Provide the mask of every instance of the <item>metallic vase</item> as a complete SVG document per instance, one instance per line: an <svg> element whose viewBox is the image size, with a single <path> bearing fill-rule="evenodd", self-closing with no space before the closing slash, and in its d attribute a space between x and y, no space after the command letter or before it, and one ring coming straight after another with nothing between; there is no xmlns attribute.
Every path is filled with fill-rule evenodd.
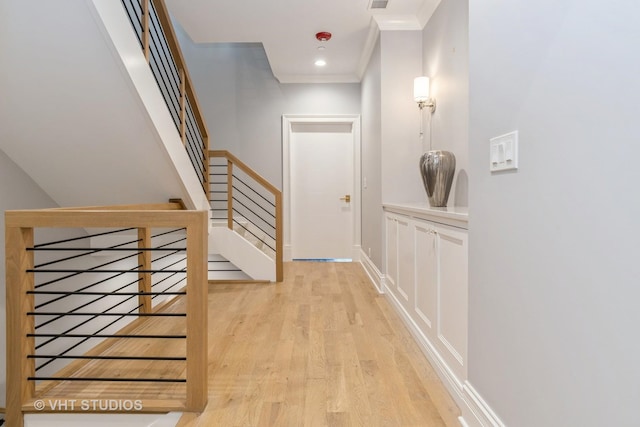
<svg viewBox="0 0 640 427"><path fill-rule="evenodd" d="M431 207L446 207L453 180L456 162L454 153L447 151L433 150L427 152L420 157L420 170L423 182L428 198Z"/></svg>

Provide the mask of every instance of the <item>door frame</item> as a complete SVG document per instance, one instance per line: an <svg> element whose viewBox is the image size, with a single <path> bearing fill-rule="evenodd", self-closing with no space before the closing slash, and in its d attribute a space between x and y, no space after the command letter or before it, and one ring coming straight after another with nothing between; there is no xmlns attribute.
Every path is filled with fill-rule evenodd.
<svg viewBox="0 0 640 427"><path fill-rule="evenodd" d="M283 198L284 250L283 256L285 261L292 261L291 230L291 154L292 124L325 124L348 123L352 124L353 174L352 214L353 233L352 240L352 261L360 261L361 251L361 142L360 115L296 115L286 114L282 116L283 160Z"/></svg>

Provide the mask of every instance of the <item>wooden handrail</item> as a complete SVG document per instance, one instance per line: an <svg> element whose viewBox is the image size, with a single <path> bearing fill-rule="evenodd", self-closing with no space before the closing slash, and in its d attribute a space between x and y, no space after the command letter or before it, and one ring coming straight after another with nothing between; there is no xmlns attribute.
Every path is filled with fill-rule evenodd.
<svg viewBox="0 0 640 427"><path fill-rule="evenodd" d="M233 226L232 214L233 210L232 183L232 172L234 167L237 167L268 191L275 197L275 233L276 231L275 248L276 281L281 282L284 277L284 270L283 262L284 258L283 245L283 217L282 192L266 179L227 150L209 150L209 156L213 158L226 158L228 163L228 180L227 185L228 199L227 213L228 211L228 226L231 230Z"/></svg>
<svg viewBox="0 0 640 427"><path fill-rule="evenodd" d="M85 211L90 210L140 210L184 210L186 205L179 199L175 201L173 200L167 203L149 204L135 204L121 205L99 206L77 207L49 208L44 210L81 210Z"/></svg>
<svg viewBox="0 0 640 427"><path fill-rule="evenodd" d="M41 227L50 228L137 228L144 241L139 247L148 246L148 228L186 228L186 285L187 293L185 305L186 319L186 395L184 399L156 401L144 400L142 412L158 412L166 409L199 412L205 407L207 399L207 227L208 216L206 211L181 210L179 203L124 206L10 211L5 212L6 241L7 341L7 387L12 392L7 394L6 413L7 426L22 427L24 423L23 414L41 409L33 405L41 391L36 389L34 382L27 379L35 376L35 361L27 356L35 353L35 339L32 334L35 330L35 316L26 314L35 309L34 295L30 293L35 289L34 274L28 273L34 266L34 230ZM153 311L147 301L140 313ZM159 205L167 209L158 209Z"/></svg>
<svg viewBox="0 0 640 427"><path fill-rule="evenodd" d="M212 157L222 158L222 157L226 158L257 182L274 195L281 193L281 191L267 180L250 167L240 160L233 154L226 150L210 150L208 154Z"/></svg>

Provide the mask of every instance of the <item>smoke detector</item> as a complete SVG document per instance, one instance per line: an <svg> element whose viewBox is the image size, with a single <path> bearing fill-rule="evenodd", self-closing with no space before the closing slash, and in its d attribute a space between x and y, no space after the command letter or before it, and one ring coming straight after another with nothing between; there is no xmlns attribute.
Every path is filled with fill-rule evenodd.
<svg viewBox="0 0 640 427"><path fill-rule="evenodd" d="M318 41L325 42L331 39L332 35L330 32L323 31L321 32L317 32L315 36Z"/></svg>

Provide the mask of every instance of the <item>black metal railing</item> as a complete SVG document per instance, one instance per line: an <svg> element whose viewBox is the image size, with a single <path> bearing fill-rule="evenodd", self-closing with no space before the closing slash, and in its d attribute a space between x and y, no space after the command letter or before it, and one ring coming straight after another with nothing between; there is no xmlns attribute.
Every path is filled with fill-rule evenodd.
<svg viewBox="0 0 640 427"><path fill-rule="evenodd" d="M52 375L72 360L186 361L186 356L173 354L146 356L132 354L115 356L87 355L86 351L104 339L119 340L143 339L147 340L186 339L186 334L121 334L117 332L134 317L155 318L184 318L187 313L157 312L152 308L164 299L186 294L186 238L184 228L159 231L150 236L151 246L146 247L136 228L112 230L37 244L26 249L34 254L34 266L26 271L34 276L34 288L26 293L34 296L34 308L26 313L34 320L34 332L26 335L35 339L34 352L26 355L30 359L36 359L35 375L28 377L28 381L77 381L186 382L185 377L167 378L124 378L120 376L83 377L76 373L66 376ZM151 255L151 263L147 266L140 258ZM148 289L142 284L149 276L152 280ZM105 245L99 242L118 242ZM144 303L150 299L151 304Z"/></svg>
<svg viewBox="0 0 640 427"><path fill-rule="evenodd" d="M141 46L160 91L164 99L177 131L185 147L188 156L205 193L208 186L208 144L207 131L192 88L185 63L179 50L179 46L172 29L167 10L162 0L122 0L126 12Z"/></svg>
<svg viewBox="0 0 640 427"><path fill-rule="evenodd" d="M42 406L51 391L57 399L95 398L99 398L111 382L143 384L150 392L142 398L141 412L159 412L173 409L201 411L207 402L207 260L206 251L207 212L182 210L179 202L161 204L20 211L7 211L5 215L7 347L7 388L13 392L7 400L7 420L9 425L20 425L25 413L45 410L56 412L59 408ZM131 385L117 390L120 398L138 397L140 390ZM176 383L162 399L158 399L154 383ZM69 383L88 382L79 389L69 388Z"/></svg>
<svg viewBox="0 0 640 427"><path fill-rule="evenodd" d="M252 176L240 168L231 166L232 172L229 177L229 167L234 164L223 157L210 157L210 199L212 218L227 221L231 218L232 228L249 240L255 242L258 247L275 260L277 249L277 219L276 196L265 188ZM231 204L228 198L231 191Z"/></svg>
<svg viewBox="0 0 640 427"><path fill-rule="evenodd" d="M208 173L208 166L207 157L208 148L200 128L197 124L196 116L191 103L187 97L186 101L185 120L186 124L185 133L185 145L188 155L206 194L207 191Z"/></svg>
<svg viewBox="0 0 640 427"><path fill-rule="evenodd" d="M211 213L211 218L214 220L227 220L228 216L228 160L224 157L212 157L210 159L210 176L209 180L210 184L209 197Z"/></svg>

